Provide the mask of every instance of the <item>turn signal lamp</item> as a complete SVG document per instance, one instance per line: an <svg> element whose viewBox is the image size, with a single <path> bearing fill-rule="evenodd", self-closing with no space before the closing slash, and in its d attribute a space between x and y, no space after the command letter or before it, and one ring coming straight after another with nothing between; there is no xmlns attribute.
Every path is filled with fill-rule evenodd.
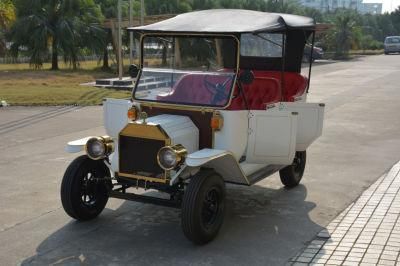
<svg viewBox="0 0 400 266"><path fill-rule="evenodd" d="M127 115L128 119L132 121L135 121L138 117L138 111L136 107L134 106L133 106L128 110Z"/></svg>
<svg viewBox="0 0 400 266"><path fill-rule="evenodd" d="M223 125L223 117L218 113L214 113L211 119L211 128L216 131L218 131L222 129Z"/></svg>

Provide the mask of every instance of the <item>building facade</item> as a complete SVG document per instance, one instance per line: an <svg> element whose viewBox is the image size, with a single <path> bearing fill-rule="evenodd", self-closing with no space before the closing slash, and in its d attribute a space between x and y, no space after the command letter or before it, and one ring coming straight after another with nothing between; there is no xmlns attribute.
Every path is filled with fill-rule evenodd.
<svg viewBox="0 0 400 266"><path fill-rule="evenodd" d="M323 12L327 12L332 11L339 8L347 8L356 10L362 14L382 14L382 3L363 3L362 0L299 0L300 4L305 6L319 10Z"/></svg>

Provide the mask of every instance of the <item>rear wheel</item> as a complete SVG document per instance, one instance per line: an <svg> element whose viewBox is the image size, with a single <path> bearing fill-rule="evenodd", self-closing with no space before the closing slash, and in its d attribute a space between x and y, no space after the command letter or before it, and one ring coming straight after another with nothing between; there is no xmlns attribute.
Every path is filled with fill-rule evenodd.
<svg viewBox="0 0 400 266"><path fill-rule="evenodd" d="M210 170L202 170L191 179L184 194L182 205L182 218L181 222L183 231L186 237L194 243L200 245L205 244L215 238L219 231L223 222L225 206L225 183L221 176L215 172Z"/></svg>
<svg viewBox="0 0 400 266"><path fill-rule="evenodd" d="M297 151L295 155L295 157L292 164L288 166L287 166L279 171L281 182L287 187L293 187L297 186L300 182L303 176L306 163L306 151Z"/></svg>
<svg viewBox="0 0 400 266"><path fill-rule="evenodd" d="M110 177L110 171L103 161L95 161L84 155L75 159L68 167L64 175L61 186L61 197L62 205L66 213L73 218L79 220L89 220L98 216L104 208L108 200L108 189L111 184L110 180L104 179Z"/></svg>

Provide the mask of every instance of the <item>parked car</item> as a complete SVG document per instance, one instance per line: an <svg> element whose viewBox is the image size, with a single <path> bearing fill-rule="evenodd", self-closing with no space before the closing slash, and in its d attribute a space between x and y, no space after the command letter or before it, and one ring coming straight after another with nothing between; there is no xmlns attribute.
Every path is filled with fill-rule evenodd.
<svg viewBox="0 0 400 266"><path fill-rule="evenodd" d="M306 44L303 55L303 62L310 62L311 59L313 63L316 59L322 59L324 54L324 52L322 48ZM311 55L311 46L312 48L312 58Z"/></svg>
<svg viewBox="0 0 400 266"><path fill-rule="evenodd" d="M385 38L384 45L384 52L386 55L392 53L399 53L400 51L400 36L389 36Z"/></svg>
<svg viewBox="0 0 400 266"><path fill-rule="evenodd" d="M69 142L66 148L68 152L86 151L69 165L64 175L61 186L61 199L65 212L76 220L89 220L98 216L104 208L109 197L180 208L182 229L187 238L197 244L204 244L215 238L223 223L225 207L225 183L250 186L278 171L283 185L289 188L297 186L303 177L306 163L306 149L322 134L324 103L307 103L309 79L301 75L301 62L306 41L315 31L314 19L300 16L243 10L208 10L182 14L170 19L150 25L127 29L141 36L141 61L138 67L133 65L130 71L137 79L131 100L105 99L104 104L104 121L106 136L92 136ZM136 193L137 188L156 190L167 197Z"/></svg>

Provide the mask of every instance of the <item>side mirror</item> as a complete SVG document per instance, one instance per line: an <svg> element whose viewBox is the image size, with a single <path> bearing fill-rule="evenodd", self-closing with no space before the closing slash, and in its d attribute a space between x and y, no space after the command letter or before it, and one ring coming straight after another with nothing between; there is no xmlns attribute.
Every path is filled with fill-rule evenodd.
<svg viewBox="0 0 400 266"><path fill-rule="evenodd" d="M129 68L128 72L131 78L136 78L139 72L139 69L137 65L133 64L129 66Z"/></svg>
<svg viewBox="0 0 400 266"><path fill-rule="evenodd" d="M243 84L248 85L252 83L254 79L254 73L250 70L244 70L239 76L239 81Z"/></svg>

